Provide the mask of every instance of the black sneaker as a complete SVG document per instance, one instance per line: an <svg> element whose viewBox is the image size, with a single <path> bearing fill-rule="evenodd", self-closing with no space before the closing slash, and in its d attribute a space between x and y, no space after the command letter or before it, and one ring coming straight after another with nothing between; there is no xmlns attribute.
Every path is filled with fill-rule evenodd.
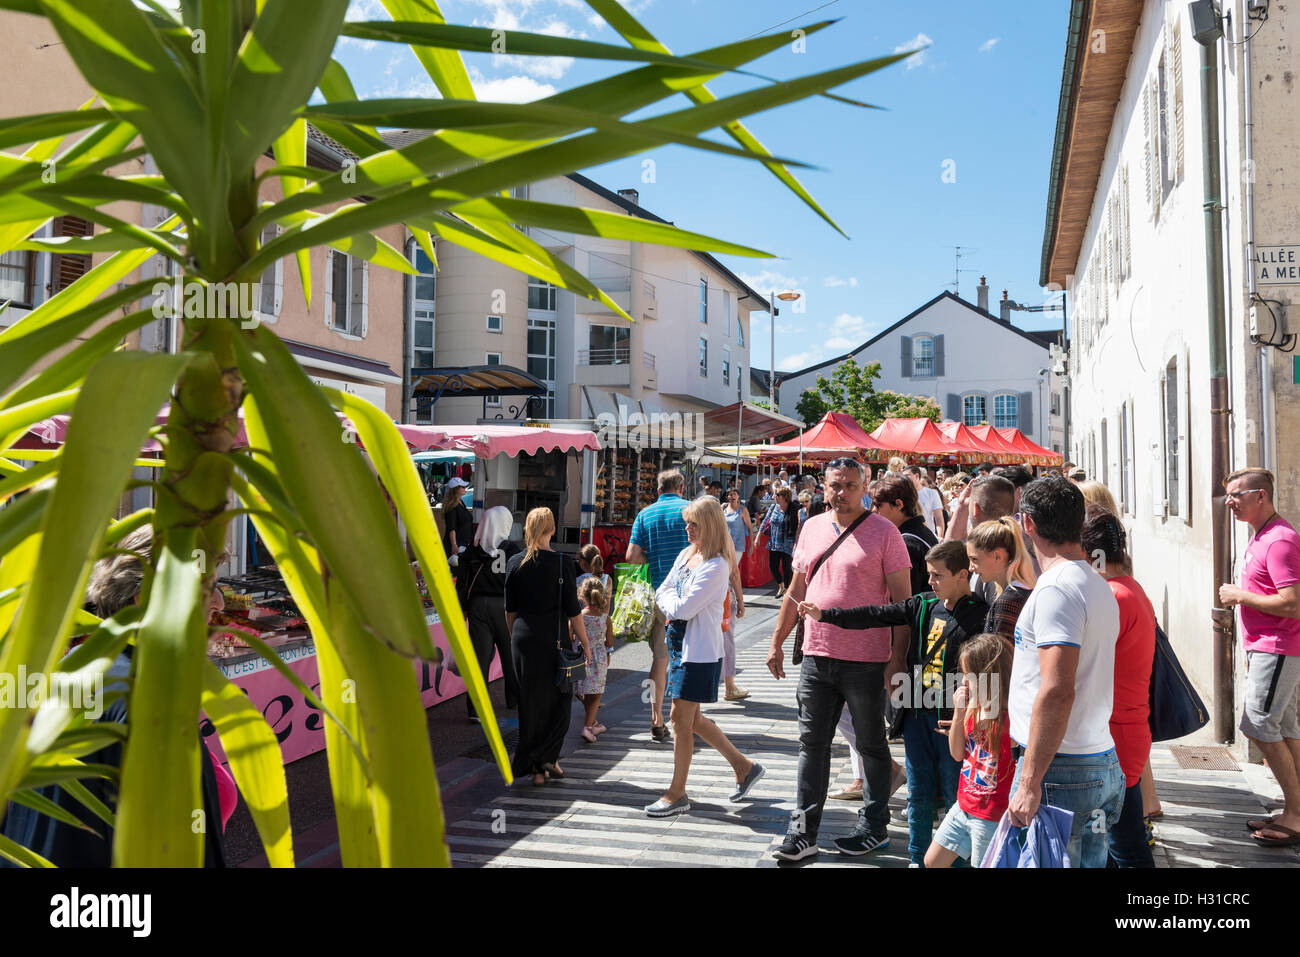
<svg viewBox="0 0 1300 957"><path fill-rule="evenodd" d="M852 856L859 856L889 846L890 840L887 834L878 835L855 833L848 836L835 839L834 844L840 853Z"/></svg>
<svg viewBox="0 0 1300 957"><path fill-rule="evenodd" d="M815 839L810 839L804 835L787 834L782 844L772 852L774 857L782 860L797 861L818 854L819 849Z"/></svg>

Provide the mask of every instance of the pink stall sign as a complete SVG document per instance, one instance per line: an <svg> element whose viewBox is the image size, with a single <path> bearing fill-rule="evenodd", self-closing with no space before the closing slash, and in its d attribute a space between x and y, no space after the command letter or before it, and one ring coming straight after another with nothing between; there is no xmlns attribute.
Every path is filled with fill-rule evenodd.
<svg viewBox="0 0 1300 957"><path fill-rule="evenodd" d="M257 657L227 664L217 663L225 676L243 691L264 716L277 737L285 765L325 748L324 715L306 701L301 691L262 658ZM464 682L438 662L414 661L413 665L426 709L465 692ZM319 694L319 678L314 643L310 639L277 649L282 660L314 692ZM207 746L222 762L226 759L214 726L204 715L200 727L200 736ZM435 613L429 613L430 633L444 660L449 658L449 647L442 626ZM494 656L488 679L493 680L502 676L501 661Z"/></svg>

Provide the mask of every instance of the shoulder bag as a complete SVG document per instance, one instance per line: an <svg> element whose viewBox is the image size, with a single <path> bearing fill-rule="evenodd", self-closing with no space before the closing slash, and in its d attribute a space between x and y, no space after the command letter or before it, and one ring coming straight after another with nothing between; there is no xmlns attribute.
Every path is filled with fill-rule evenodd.
<svg viewBox="0 0 1300 957"><path fill-rule="evenodd" d="M1188 735L1206 725L1209 720L1208 711L1180 665L1168 637L1157 623L1155 649L1150 682L1149 699L1149 724L1154 742L1171 740Z"/></svg>
<svg viewBox="0 0 1300 957"><path fill-rule="evenodd" d="M560 563L560 572L558 580L557 607L556 613L558 622L557 643L557 665L556 684L559 691L566 695L572 694L574 686L585 678L587 669L585 655L580 645L576 650L571 641L564 640L568 634L567 624L568 619L564 612L564 557L557 553Z"/></svg>
<svg viewBox="0 0 1300 957"><path fill-rule="evenodd" d="M830 556L856 529L871 511L865 511L851 523L814 563L805 580L805 597L807 594L807 588L816 572ZM803 658L803 646L805 626L804 618L799 617L796 624L794 646L791 659L793 664L800 664Z"/></svg>

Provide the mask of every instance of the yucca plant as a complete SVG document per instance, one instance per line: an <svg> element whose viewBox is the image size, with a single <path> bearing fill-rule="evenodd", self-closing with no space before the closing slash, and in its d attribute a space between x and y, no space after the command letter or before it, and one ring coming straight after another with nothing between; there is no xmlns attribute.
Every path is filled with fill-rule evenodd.
<svg viewBox="0 0 1300 957"><path fill-rule="evenodd" d="M417 472L392 422L364 400L313 385L273 332L211 306L185 310L179 354L122 351L123 336L154 319L149 280L122 283L155 253L174 261L188 284L246 283L282 257L293 257L310 291L308 248L328 245L387 268L414 272L403 256L373 231L402 222L432 258L434 238L461 245L620 311L608 296L517 228L528 225L715 252L763 255L758 250L631 217L508 198L508 188L675 142L764 164L804 202L830 221L792 174L745 129L739 118L814 95L827 91L899 59L887 56L779 83L750 73L752 90L718 99L704 83L830 25L819 22L677 57L613 0L587 0L628 46L448 25L434 0L383 0L393 22L345 23L346 0L180 0L178 10L147 0L0 0L0 8L47 18L96 98L78 110L0 120L0 150L0 182L0 248L112 255L0 334L0 503L0 673L53 673L86 681L133 642L133 670L126 727L90 722L52 698L36 709L0 708L0 797L70 818L34 790L55 782L113 826L115 865L200 865L203 839L191 825L201 803L197 723L201 708L215 723L272 865L293 864L285 777L275 736L262 717L206 658L205 601L231 518L249 514L273 555L316 641L321 685L308 699L327 714L327 750L343 860L348 865L446 865L449 861L431 749L410 658L434 656L415 583L376 475L399 512L505 779L509 766ZM477 102L461 57L462 50L631 61L625 72L524 105ZM333 51L341 35L410 45L442 96L418 100L360 100ZM154 549L140 603L101 623L80 609L90 567L130 531L151 523ZM164 445L154 507L115 521L116 507L151 433ZM42 456L12 448L33 422L70 411L66 444ZM309 122L357 156L335 173L305 165ZM174 215L153 229L125 222L105 208L121 201L160 206ZM98 224L91 237L31 238L48 220L67 213ZM96 776L118 780L116 811L91 798L80 781ZM403 149L390 149L376 130L389 126L431 131ZM81 758L126 737L121 769L85 763ZM690 105L634 122L623 117L681 93ZM25 865L48 864L28 849L4 840L0 854ZM156 176L113 173L145 153L156 163ZM338 412L351 418L366 452L339 440ZM241 409L251 447L231 448ZM283 199L263 198L267 176L279 177ZM259 648L287 679L302 684L269 649ZM700 137L723 129L735 145ZM72 635L91 634L69 654ZM260 245L266 224L281 231Z"/></svg>

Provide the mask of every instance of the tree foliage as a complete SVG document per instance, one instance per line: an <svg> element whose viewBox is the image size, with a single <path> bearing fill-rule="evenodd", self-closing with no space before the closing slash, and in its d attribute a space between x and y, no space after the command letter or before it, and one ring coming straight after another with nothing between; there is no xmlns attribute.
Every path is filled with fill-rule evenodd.
<svg viewBox="0 0 1300 957"><path fill-rule="evenodd" d="M818 375L816 388L803 391L796 409L810 428L828 412L843 412L852 416L865 431L871 432L887 418L923 417L938 422L942 416L938 404L929 397L903 394L892 390L875 390L874 381L881 375L881 365L877 360L860 365L850 356L836 368L829 379Z"/></svg>

